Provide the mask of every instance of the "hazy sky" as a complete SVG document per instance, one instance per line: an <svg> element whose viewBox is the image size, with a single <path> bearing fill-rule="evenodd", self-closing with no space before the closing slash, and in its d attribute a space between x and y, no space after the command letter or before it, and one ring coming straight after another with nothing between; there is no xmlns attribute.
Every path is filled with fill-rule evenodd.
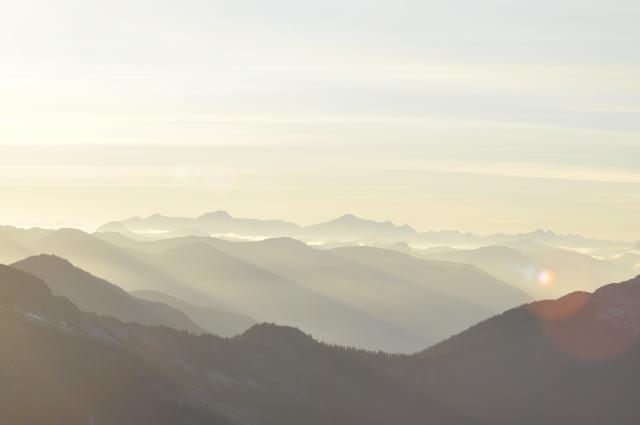
<svg viewBox="0 0 640 425"><path fill-rule="evenodd" d="M610 238L640 239L640 1L550 0L458 0L437 2L422 0L228 1L0 0L0 222L24 224L62 221L91 227L107 219L154 213L194 215L222 208L238 215L288 218L305 224L348 212L378 219L391 219L423 229L457 228L476 232L523 231L538 227Z"/></svg>

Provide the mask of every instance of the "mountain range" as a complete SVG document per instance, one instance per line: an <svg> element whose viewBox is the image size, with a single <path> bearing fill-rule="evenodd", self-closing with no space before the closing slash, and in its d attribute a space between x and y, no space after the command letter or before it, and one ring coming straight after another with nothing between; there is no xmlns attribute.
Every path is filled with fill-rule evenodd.
<svg viewBox="0 0 640 425"><path fill-rule="evenodd" d="M157 214L144 218L136 217L108 223L98 228L96 232L118 232L130 237L141 239L153 239L192 235L207 235L239 240L252 240L279 237L290 237L317 244L329 244L339 242L362 243L369 245L403 241L421 247L444 245L469 248L525 240L561 248L569 248L596 255L611 256L631 250L638 245L638 241L611 241L586 238L579 235L560 235L548 230L539 229L528 233L510 234L500 233L484 236L456 231L434 231L420 232L407 225L397 225L390 221L378 222L361 218L349 213L336 219L308 226L304 226L281 220L267 220L236 218L225 211L215 211L195 218L183 217L170 217Z"/></svg>
<svg viewBox="0 0 640 425"><path fill-rule="evenodd" d="M549 423L584 424L631 424L640 421L640 413L634 396L640 374L640 350L638 344L640 333L640 277L623 283L606 285L593 292L575 292L553 301L542 301L520 307L486 321L417 355L420 373L414 366L405 370L405 376L435 399L447 406L455 406L459 413L481 419L482 423L504 424L508 423L531 424Z"/></svg>
<svg viewBox="0 0 640 425"><path fill-rule="evenodd" d="M28 272L44 280L55 295L66 297L84 311L110 316L123 321L155 326L164 326L197 334L206 332L221 336L232 336L240 333L257 323L252 319L243 315L209 307L194 305L158 291L141 291L128 293L115 284L94 276L87 272L73 265L67 260L51 255L42 254L21 260L10 266Z"/></svg>
<svg viewBox="0 0 640 425"><path fill-rule="evenodd" d="M558 248L529 241L518 241L499 245L491 245L473 249L460 249L446 248L426 250L400 248L405 252L418 257L432 260L447 261L473 265L495 277L527 292L535 299L542 299L561 296L577 290L594 291L604 282L612 282L624 280L636 275L640 272L640 256L630 253L607 260L597 258L577 252Z"/></svg>
<svg viewBox="0 0 640 425"><path fill-rule="evenodd" d="M211 237L191 236L141 242L116 232L90 234L74 229L47 231L18 229L10 233L29 255L47 254L63 258L82 270L151 301L159 301L184 313L199 327L220 335L231 335L244 329L255 320L299 327L323 341L362 348L395 352L413 352L462 330L483 319L531 299L525 292L501 281L472 266L421 259L387 250L354 246L351 251L318 249L288 237L252 242L233 242ZM227 330L223 329L218 315L215 329L202 315L203 311L202 306L212 318L215 311L224 313ZM0 253L0 257L15 259L16 253ZM380 256L394 260L383 268ZM90 311L96 311L95 306L90 304ZM126 321L126 316L115 316Z"/></svg>
<svg viewBox="0 0 640 425"><path fill-rule="evenodd" d="M114 283L137 298L160 303L187 316L191 326L223 336L233 336L257 322L265 321L302 328L321 341L367 349L409 353L440 341L480 321L514 306L534 300L561 296L575 290L594 291L601 283L624 280L638 273L637 254L632 251L607 260L526 240L465 250L447 247L420 249L405 242L397 242L392 245L358 246L342 243L339 248L310 245L289 237L240 242L199 235L148 239L132 238L121 232L99 232L92 234L73 229L48 230L1 227L0 233L0 261L11 263L27 256L46 254L61 257L100 280ZM129 321L128 316L98 310L91 305L72 298L81 308ZM208 214L207 221L232 220L228 214ZM387 224L388 232L410 232L414 229ZM252 226L267 226L272 222L257 220ZM164 324L141 319L133 321L144 324ZM540 275L549 274L549 282L540 282ZM346 221L359 222L358 217L350 216ZM184 325L176 328L195 330ZM161 215L153 219L162 222Z"/></svg>
<svg viewBox="0 0 640 425"><path fill-rule="evenodd" d="M83 313L67 300L53 296L43 281L16 269L0 265L0 356L9 368L1 367L0 405L4 422L14 424L154 424L291 424L360 423L381 424L396 423L419 424L427 417L435 424L462 423L456 413L421 398L406 385L361 359L358 351L323 345L296 329L265 324L255 326L236 338L226 339L208 335L198 336L172 329L126 324L110 318Z"/></svg>
<svg viewBox="0 0 640 425"><path fill-rule="evenodd" d="M165 304L138 299L117 286L107 281L96 277L74 266L65 259L49 255L41 255L27 258L12 264L14 268L27 272L46 281L47 285L54 295L62 296L68 299L85 311L113 317L126 322L134 322L146 325L165 326L198 334L206 331L194 323L189 317L180 311Z"/></svg>
<svg viewBox="0 0 640 425"><path fill-rule="evenodd" d="M377 353L322 344L295 328L266 324L256 325L234 338L198 335L165 327L147 327L81 311L68 299L53 295L46 283L33 275L9 266L0 266L0 375L0 404L5 422L13 424L137 424L141 423L244 424L424 424L496 425L553 423L633 425L640 420L635 391L640 371L640 277L620 284L607 285L593 292L575 292L556 300L529 303L488 319L455 336L413 355Z"/></svg>

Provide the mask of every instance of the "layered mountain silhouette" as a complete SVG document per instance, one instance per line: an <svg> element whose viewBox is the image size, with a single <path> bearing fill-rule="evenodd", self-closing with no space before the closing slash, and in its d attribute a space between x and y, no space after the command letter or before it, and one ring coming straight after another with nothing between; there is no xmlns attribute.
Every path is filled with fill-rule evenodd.
<svg viewBox="0 0 640 425"><path fill-rule="evenodd" d="M265 325L256 326L234 339L194 335L165 328L148 328L82 312L66 299L54 297L44 282L29 274L0 265L0 356L7 367L0 368L0 405L4 422L14 424L162 424L188 423L193 424L357 424L423 424L426 418L432 424L466 423L458 414L420 396L409 386L375 367L359 352L320 344L296 329Z"/></svg>
<svg viewBox="0 0 640 425"><path fill-rule="evenodd" d="M0 263L7 264L30 256L32 253L29 248L34 242L50 233L52 231L36 228L28 229L23 229L10 226L0 226Z"/></svg>
<svg viewBox="0 0 640 425"><path fill-rule="evenodd" d="M384 348L394 351L414 351L428 343L424 339L400 328L372 317L337 300L318 294L280 276L247 262L224 253L206 244L191 243L193 239L185 238L187 247L182 247L182 238L174 250L164 247L168 252L150 254L143 251L148 243L140 243L141 251L131 248L136 242L121 235L117 239L127 241L129 247L118 246L77 230L64 229L48 233L31 244L31 252L53 254L66 258L74 264L129 291L146 290L159 291L188 303L233 313L240 313L257 319L300 326L323 340L371 348ZM214 298L215 294L223 296L220 300Z"/></svg>
<svg viewBox="0 0 640 425"><path fill-rule="evenodd" d="M542 301L520 307L486 321L416 356L416 363L404 371L425 393L467 415L487 424L538 424L542 423L595 424L607 423L631 424L640 422L640 413L635 395L640 374L640 277L623 283L604 286L593 293L576 292L554 301Z"/></svg>
<svg viewBox="0 0 640 425"><path fill-rule="evenodd" d="M610 259L609 262L613 263L630 270L635 273L640 273L640 251L632 251L615 257Z"/></svg>
<svg viewBox="0 0 640 425"><path fill-rule="evenodd" d="M153 302L165 304L173 307L184 313L200 327L215 335L226 337L234 336L243 332L256 324L255 320L247 316L240 314L189 303L161 292L148 290L140 290L131 293L134 297Z"/></svg>
<svg viewBox="0 0 640 425"><path fill-rule="evenodd" d="M632 250L638 243L592 239L573 234L561 235L548 230L538 229L528 233L508 234L500 233L484 236L452 230L448 231L432 231L420 232L409 226L395 224L390 221L377 222L348 214L333 220L308 226L303 226L280 220L267 220L236 218L225 211L217 211L194 218L186 217L168 217L157 214L144 218L136 217L117 222L110 222L99 228L97 232L118 232L135 239L154 239L192 235L202 232L208 235L223 236L233 239L263 239L277 237L291 237L314 243L333 244L346 242L372 244L388 244L394 242L407 242L420 247L441 245L468 248L507 243L523 240L527 240L550 246L580 250L596 255L606 252L608 257Z"/></svg>
<svg viewBox="0 0 640 425"><path fill-rule="evenodd" d="M305 237L334 240L363 241L390 240L403 240L414 237L417 233L414 229L407 225L402 226L396 225L390 221L381 222L377 222L360 218L352 214L348 214L334 220L306 227L302 233Z"/></svg>
<svg viewBox="0 0 640 425"><path fill-rule="evenodd" d="M460 299L471 305L477 305L487 310L494 311L504 310L507 305L518 305L526 302L528 298L523 291L496 279L487 274L478 273L476 267L436 261L427 261L385 249L370 247L346 247L333 250L330 252L364 265L381 273L390 273L417 284Z"/></svg>
<svg viewBox="0 0 640 425"><path fill-rule="evenodd" d="M40 255L22 260L13 264L12 267L29 273L45 281L54 294L67 298L84 311L110 316L125 322L133 322L146 325L165 326L194 333L203 333L206 328L197 325L186 315L178 309L171 307L165 303L148 301L134 297L115 285L105 280L96 277L74 266L66 260L50 255Z"/></svg>
<svg viewBox="0 0 640 425"><path fill-rule="evenodd" d="M267 269L236 252L232 255L204 242L196 242L178 246L149 257L150 261L165 272L173 276L179 276L199 290L229 306L236 311L241 311L260 320L299 326L322 340L343 344L351 343L356 346L374 349L387 349L391 351L414 351L427 341L420 336L354 307L340 298L332 297L304 286L282 274ZM279 251L271 251L285 259L287 253ZM220 241L221 245L237 245ZM294 262L295 258L287 258L286 262ZM218 241L212 240L215 245Z"/></svg>
<svg viewBox="0 0 640 425"><path fill-rule="evenodd" d="M216 234L260 235L265 237L278 236L285 234L295 234L301 227L295 224L279 220L267 220L235 218L225 211L217 211L204 214L196 218L176 217L171 217L155 214L146 218L135 217L118 222L110 222L98 229L99 232L120 232L126 231L136 233L148 234L168 232L175 237L177 232L187 233L191 231L190 235L196 235L196 231L208 234Z"/></svg>
<svg viewBox="0 0 640 425"><path fill-rule="evenodd" d="M502 245L488 246L470 250L458 250L452 249L436 251L426 250L411 250L412 254L421 258L462 263L476 266L499 279L525 291L537 299L561 296L570 292L578 290L592 291L598 288L602 282L623 280L635 275L637 271L631 264L620 260L602 260L576 252L543 245L529 241L519 241ZM551 273L550 282L540 282L540 273Z"/></svg>
<svg viewBox="0 0 640 425"><path fill-rule="evenodd" d="M283 238L253 242L235 243L212 238L183 238L137 244L150 253L150 259L156 267L173 276L180 276L211 296L238 311L243 311L255 318L299 326L322 340L373 349L385 349L391 351L411 351L444 338L484 318L530 299L525 293L501 282L472 267L417 259L407 256L396 261L383 271L375 258L368 263L335 252L315 249L293 239ZM393 251L376 250L380 256L398 257ZM407 263L414 266L414 272L409 278L404 267ZM465 286L471 288L467 292L460 289ZM483 297L471 299L482 292Z"/></svg>
<svg viewBox="0 0 640 425"><path fill-rule="evenodd" d="M248 318L299 327L323 341L369 349L381 349L392 352L414 352L462 330L485 318L530 300L526 293L503 283L474 267L418 259L386 250L364 250L365 256L348 256L346 252L316 249L291 238L278 238L255 242L232 242L210 237L191 236L150 241L133 240L123 234L110 232L91 235L78 230L63 229L40 234L28 242L29 253L56 255L100 278L116 284L126 291L148 291L165 294L161 301L179 309L201 328L222 335L229 335L246 328ZM193 306L200 306L215 317L213 311L230 313L229 320L242 319L226 330L222 324L215 326L202 315L195 319ZM383 256L390 260L385 266Z"/></svg>
<svg viewBox="0 0 640 425"><path fill-rule="evenodd" d="M251 242L234 242L218 238L194 235L149 239L131 238L121 231L90 234L74 229L57 230L1 228L0 237L9 242L6 257L12 260L21 255L49 254L63 258L94 276L116 284L126 291L140 292L147 301L160 301L184 312L197 327L224 336L235 334L247 328L255 320L300 327L322 341L368 349L395 352L414 352L463 330L479 321L531 300L559 296L576 289L593 290L602 282L623 280L635 274L633 251L608 260L596 259L586 255L529 241L517 241L471 250L438 247L420 250L406 242L396 242L393 250L362 246L346 246L330 249L325 245L320 249L291 238L274 238ZM386 228L388 232L411 233L409 227L363 220L352 215L327 224L323 232L342 227ZM229 214L220 212L204 216L203 221L233 223L237 222ZM540 271L553 273L553 284L542 288L538 280ZM191 219L172 219L179 234ZM252 226L265 226L273 222L247 220ZM153 216L154 225L165 222L166 216ZM549 232L538 232L550 239ZM113 224L114 230L124 225ZM277 221L276 226L288 227Z"/></svg>
<svg viewBox="0 0 640 425"><path fill-rule="evenodd" d="M9 263L29 256L32 253L26 247L21 244L17 242L9 236L0 234L0 262Z"/></svg>
<svg viewBox="0 0 640 425"><path fill-rule="evenodd" d="M179 423L208 424L410 424L532 424L546 423L635 425L640 419L637 403L637 383L640 366L640 277L623 283L604 286L593 293L575 292L557 300L529 303L494 317L415 355L387 355L321 344L295 328L264 324L254 326L235 338L227 339L209 335L199 336L167 328L136 325L81 311L67 299L54 296L43 280L14 268L0 265L0 356L7 367L1 367L0 406L6 423L97 424Z"/></svg>
<svg viewBox="0 0 640 425"><path fill-rule="evenodd" d="M133 251L124 250L82 231L74 229L61 229L52 232L32 245L32 251L38 253L53 254L69 260L75 265L103 278L120 283L124 289L130 290L154 288L165 291L178 292L190 292L189 288L180 282L165 275L160 271L151 266ZM196 299L201 295L191 290L191 296Z"/></svg>

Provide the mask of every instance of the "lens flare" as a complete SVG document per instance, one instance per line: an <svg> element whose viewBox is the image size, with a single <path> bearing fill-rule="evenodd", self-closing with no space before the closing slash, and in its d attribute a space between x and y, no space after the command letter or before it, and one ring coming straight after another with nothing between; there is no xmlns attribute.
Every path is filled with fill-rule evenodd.
<svg viewBox="0 0 640 425"><path fill-rule="evenodd" d="M537 278L538 282L542 287L546 287L547 288L552 286L554 282L555 278L555 277L554 273L550 270L546 269L542 269L537 275Z"/></svg>

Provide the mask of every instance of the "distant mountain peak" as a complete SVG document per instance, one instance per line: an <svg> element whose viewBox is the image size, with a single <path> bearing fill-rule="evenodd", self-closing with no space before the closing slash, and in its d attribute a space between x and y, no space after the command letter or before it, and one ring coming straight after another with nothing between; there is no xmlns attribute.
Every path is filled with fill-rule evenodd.
<svg viewBox="0 0 640 425"><path fill-rule="evenodd" d="M416 236L417 232L412 227L405 225L397 225L389 220L380 222L359 217L353 214L345 214L345 215L329 221L305 227L303 233L305 237L308 237L331 238L344 241L351 240L375 240L398 241L405 240Z"/></svg>
<svg viewBox="0 0 640 425"><path fill-rule="evenodd" d="M228 211L222 210L216 210L218 211L208 212L198 217L198 219L203 219L218 218L216 219L223 218L231 218L231 216Z"/></svg>
<svg viewBox="0 0 640 425"><path fill-rule="evenodd" d="M94 237L80 229L70 228L62 228L52 232L47 235L42 239L61 241L59 240L74 241L85 241L90 240Z"/></svg>
<svg viewBox="0 0 640 425"><path fill-rule="evenodd" d="M401 229L409 229L413 230L412 226L404 225L398 225L393 222L394 221L388 220L378 222L374 220L362 218L351 213L348 213L328 222L329 223L336 223L355 224L357 223L390 227Z"/></svg>
<svg viewBox="0 0 640 425"><path fill-rule="evenodd" d="M124 230L126 229L126 225L123 222L119 221L110 221L101 226L98 230L103 229Z"/></svg>
<svg viewBox="0 0 640 425"><path fill-rule="evenodd" d="M259 244L274 246L283 247L293 247L297 248L302 247L308 247L305 243L299 240L293 238L287 237L280 237L276 238L270 238L256 242Z"/></svg>
<svg viewBox="0 0 640 425"><path fill-rule="evenodd" d="M40 255L35 255L16 262L12 265L20 266L21 264L36 263L44 264L73 269L75 266L65 258L60 257L56 255L48 254L38 254Z"/></svg>
<svg viewBox="0 0 640 425"><path fill-rule="evenodd" d="M369 221L364 219L363 219L353 214L349 213L341 216L334 220L332 221Z"/></svg>
<svg viewBox="0 0 640 425"><path fill-rule="evenodd" d="M535 235L556 236L558 236L556 233L548 229L544 229L539 228L530 233L530 234Z"/></svg>
<svg viewBox="0 0 640 425"><path fill-rule="evenodd" d="M52 233L60 234L79 235L88 235L87 233L82 230L74 228L61 228L56 230Z"/></svg>
<svg viewBox="0 0 640 425"><path fill-rule="evenodd" d="M357 222L381 224L391 223L391 221L379 222L378 222L374 220L363 218L351 213L349 213L341 216L331 221L338 222Z"/></svg>
<svg viewBox="0 0 640 425"><path fill-rule="evenodd" d="M388 247L388 249L400 252L407 253L411 253L414 251L411 247L407 242L403 241L399 241L392 244Z"/></svg>
<svg viewBox="0 0 640 425"><path fill-rule="evenodd" d="M159 213L155 213L148 217L148 219L164 219L169 217Z"/></svg>

